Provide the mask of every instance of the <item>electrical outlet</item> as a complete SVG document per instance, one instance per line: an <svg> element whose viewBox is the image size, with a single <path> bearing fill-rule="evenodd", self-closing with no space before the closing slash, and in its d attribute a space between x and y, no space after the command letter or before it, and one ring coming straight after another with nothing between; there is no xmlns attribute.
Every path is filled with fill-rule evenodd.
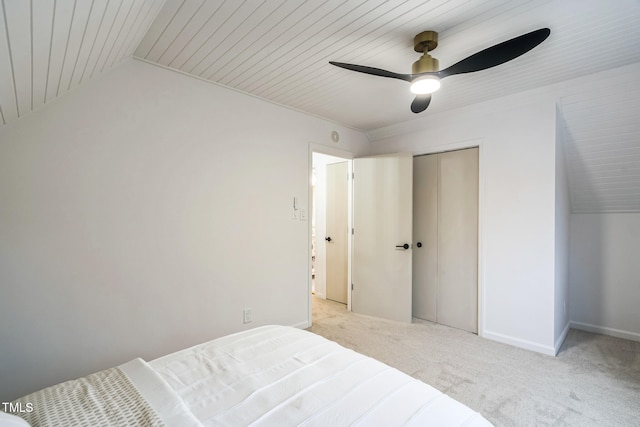
<svg viewBox="0 0 640 427"><path fill-rule="evenodd" d="M252 316L252 309L250 308L245 308L243 311L243 323L248 324L246 323L250 323L253 321Z"/></svg>

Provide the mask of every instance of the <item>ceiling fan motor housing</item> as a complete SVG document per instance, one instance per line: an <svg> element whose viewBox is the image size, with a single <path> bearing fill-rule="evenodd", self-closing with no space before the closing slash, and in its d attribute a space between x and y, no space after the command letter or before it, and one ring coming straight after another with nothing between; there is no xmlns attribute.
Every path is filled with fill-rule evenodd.
<svg viewBox="0 0 640 427"><path fill-rule="evenodd" d="M412 69L412 73L416 74L428 72L435 72L439 71L439 64L438 60L430 56L428 52L436 48L438 43L438 33L434 31L425 31L420 33L414 37L414 51L423 53L423 56L417 61L413 63Z"/></svg>

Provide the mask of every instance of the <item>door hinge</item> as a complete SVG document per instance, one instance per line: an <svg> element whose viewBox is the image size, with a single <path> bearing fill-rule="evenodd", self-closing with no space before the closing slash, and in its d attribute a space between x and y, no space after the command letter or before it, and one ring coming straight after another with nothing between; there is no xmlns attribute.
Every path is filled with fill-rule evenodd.
<svg viewBox="0 0 640 427"><path fill-rule="evenodd" d="M353 236L354 234L354 228L352 228L351 233Z"/></svg>
<svg viewBox="0 0 640 427"><path fill-rule="evenodd" d="M352 179L355 179L355 174L356 173L352 172Z"/></svg>
<svg viewBox="0 0 640 427"><path fill-rule="evenodd" d="M354 286L352 282L351 287L352 292L354 290Z"/></svg>

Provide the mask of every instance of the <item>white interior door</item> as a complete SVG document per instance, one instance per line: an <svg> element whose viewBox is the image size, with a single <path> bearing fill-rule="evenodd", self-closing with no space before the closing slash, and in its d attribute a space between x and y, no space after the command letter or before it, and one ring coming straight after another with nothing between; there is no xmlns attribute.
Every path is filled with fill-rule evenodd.
<svg viewBox="0 0 640 427"><path fill-rule="evenodd" d="M352 278L353 288L351 298L353 312L411 323L412 311L412 236L413 158L410 152L354 159L353 221L354 231L353 239Z"/></svg>
<svg viewBox="0 0 640 427"><path fill-rule="evenodd" d="M478 288L477 284L478 268L477 264L478 254L478 148L439 153L438 225L438 323L477 333L477 300Z"/></svg>
<svg viewBox="0 0 640 427"><path fill-rule="evenodd" d="M324 240L326 251L326 298L347 305L348 271L347 259L348 255L348 176L348 162L333 163L326 166L326 234Z"/></svg>

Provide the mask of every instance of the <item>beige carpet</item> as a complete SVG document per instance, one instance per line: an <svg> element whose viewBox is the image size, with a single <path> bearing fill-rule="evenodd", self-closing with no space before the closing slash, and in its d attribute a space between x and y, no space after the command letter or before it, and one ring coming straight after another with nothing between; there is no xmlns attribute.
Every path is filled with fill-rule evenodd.
<svg viewBox="0 0 640 427"><path fill-rule="evenodd" d="M571 330L557 357L552 357L494 342L460 330L419 320L410 325L347 312L344 305L313 297L313 325L311 331L390 365L435 387L479 412L497 426L640 426L640 343L575 330Z"/></svg>

